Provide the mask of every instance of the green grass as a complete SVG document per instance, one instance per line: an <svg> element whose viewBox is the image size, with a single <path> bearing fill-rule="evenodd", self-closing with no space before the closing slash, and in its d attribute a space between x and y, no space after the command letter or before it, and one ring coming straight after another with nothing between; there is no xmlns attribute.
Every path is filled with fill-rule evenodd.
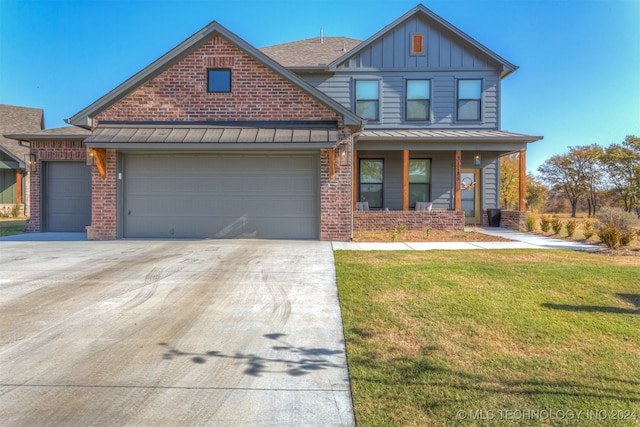
<svg viewBox="0 0 640 427"><path fill-rule="evenodd" d="M336 252L336 265L356 419L358 426L446 426L559 424L629 426L640 424L640 257L613 257L568 251L523 251ZM627 419L614 420L615 414Z"/></svg>
<svg viewBox="0 0 640 427"><path fill-rule="evenodd" d="M0 220L0 236L7 236L24 233L25 228L26 220Z"/></svg>

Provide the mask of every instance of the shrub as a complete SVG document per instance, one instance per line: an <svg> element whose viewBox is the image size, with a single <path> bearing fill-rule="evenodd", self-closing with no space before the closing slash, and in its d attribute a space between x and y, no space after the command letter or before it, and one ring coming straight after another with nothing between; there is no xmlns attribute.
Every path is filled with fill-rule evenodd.
<svg viewBox="0 0 640 427"><path fill-rule="evenodd" d="M551 223L552 228L554 232L554 234L560 234L561 230L562 230L563 224L558 217L553 217Z"/></svg>
<svg viewBox="0 0 640 427"><path fill-rule="evenodd" d="M537 224L538 220L537 215L533 213L529 213L526 218L526 231L529 232L535 232L537 228Z"/></svg>
<svg viewBox="0 0 640 427"><path fill-rule="evenodd" d="M548 232L550 229L553 216L546 214L542 215L540 219L541 229L544 232Z"/></svg>
<svg viewBox="0 0 640 427"><path fill-rule="evenodd" d="M585 239L588 239L592 237L595 233L594 226L597 221L595 218L586 218L584 222L583 229L584 227L584 232L583 232Z"/></svg>
<svg viewBox="0 0 640 427"><path fill-rule="evenodd" d="M616 248L619 244L628 245L631 241L634 233L633 228L637 221L637 216L618 208L614 208L604 207L595 215L598 221L595 226L595 230L602 242L609 248Z"/></svg>
<svg viewBox="0 0 640 427"><path fill-rule="evenodd" d="M16 203L12 208L11 211L11 215L13 218L17 218L19 216L20 212L20 205Z"/></svg>
<svg viewBox="0 0 640 427"><path fill-rule="evenodd" d="M618 229L611 225L606 225L599 228L597 233L601 241L608 247L612 249L616 247L620 244L620 234Z"/></svg>
<svg viewBox="0 0 640 427"><path fill-rule="evenodd" d="M633 239L634 233L632 232L627 232L629 233L622 234L620 237L620 244L623 246L628 246L631 242Z"/></svg>
<svg viewBox="0 0 640 427"><path fill-rule="evenodd" d="M568 237L573 237L578 225L577 220L573 218L572 218L567 221L565 228L566 227Z"/></svg>

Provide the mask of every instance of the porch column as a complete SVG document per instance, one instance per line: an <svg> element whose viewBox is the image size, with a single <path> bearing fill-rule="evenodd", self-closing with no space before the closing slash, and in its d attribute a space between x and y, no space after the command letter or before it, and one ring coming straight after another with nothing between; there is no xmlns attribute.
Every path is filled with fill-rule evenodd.
<svg viewBox="0 0 640 427"><path fill-rule="evenodd" d="M16 169L16 202L18 205L22 204L22 170L18 169Z"/></svg>
<svg viewBox="0 0 640 427"><path fill-rule="evenodd" d="M402 203L402 211L409 211L409 150L403 150L403 172Z"/></svg>
<svg viewBox="0 0 640 427"><path fill-rule="evenodd" d="M16 169L16 204L22 204L22 173L21 169Z"/></svg>
<svg viewBox="0 0 640 427"><path fill-rule="evenodd" d="M355 148L355 144L352 144L352 148L353 152L352 157L353 161L352 168L353 173L352 180L352 193L353 203L352 210L354 211L356 210L357 194L359 185L358 164L357 152Z"/></svg>
<svg viewBox="0 0 640 427"><path fill-rule="evenodd" d="M521 150L519 154L519 212L526 212L526 150Z"/></svg>
<svg viewBox="0 0 640 427"><path fill-rule="evenodd" d="M461 184L460 182L461 166L461 150L455 150L454 173L454 211L461 211L461 192L460 188Z"/></svg>

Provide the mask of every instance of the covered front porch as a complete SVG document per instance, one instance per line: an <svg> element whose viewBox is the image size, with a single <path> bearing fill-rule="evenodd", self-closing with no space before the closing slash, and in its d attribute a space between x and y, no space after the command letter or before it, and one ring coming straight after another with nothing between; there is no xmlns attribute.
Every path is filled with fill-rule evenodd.
<svg viewBox="0 0 640 427"><path fill-rule="evenodd" d="M500 157L516 152L520 153L520 167L519 210L515 212L504 212L504 226L519 228L524 220L526 193L526 144L541 138L498 131L417 131L395 131L368 131L361 133L356 141L353 157L354 184L353 189L354 231L391 230L403 225L408 229L444 229L463 230L465 225L490 225L489 211L499 208L499 195Z"/></svg>
<svg viewBox="0 0 640 427"><path fill-rule="evenodd" d="M0 216L8 217L17 213L19 217L25 215L24 193L25 185L24 173L25 171L25 162L20 159L0 145ZM17 212L14 210L18 208Z"/></svg>

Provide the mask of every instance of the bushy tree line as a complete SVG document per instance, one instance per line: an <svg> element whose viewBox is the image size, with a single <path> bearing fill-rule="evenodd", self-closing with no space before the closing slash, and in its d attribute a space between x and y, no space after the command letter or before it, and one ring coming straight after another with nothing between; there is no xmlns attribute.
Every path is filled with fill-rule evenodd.
<svg viewBox="0 0 640 427"><path fill-rule="evenodd" d="M579 204L586 204L589 217L595 215L603 200L622 206L626 212L633 212L640 203L640 138L629 134L621 144L612 144L604 148L596 144L571 147L567 153L552 156L538 168L539 177L528 176L527 189L527 202L530 209L545 206L547 199L555 193L561 195L568 201L571 208L572 217L575 217ZM545 189L552 190L550 195Z"/></svg>

